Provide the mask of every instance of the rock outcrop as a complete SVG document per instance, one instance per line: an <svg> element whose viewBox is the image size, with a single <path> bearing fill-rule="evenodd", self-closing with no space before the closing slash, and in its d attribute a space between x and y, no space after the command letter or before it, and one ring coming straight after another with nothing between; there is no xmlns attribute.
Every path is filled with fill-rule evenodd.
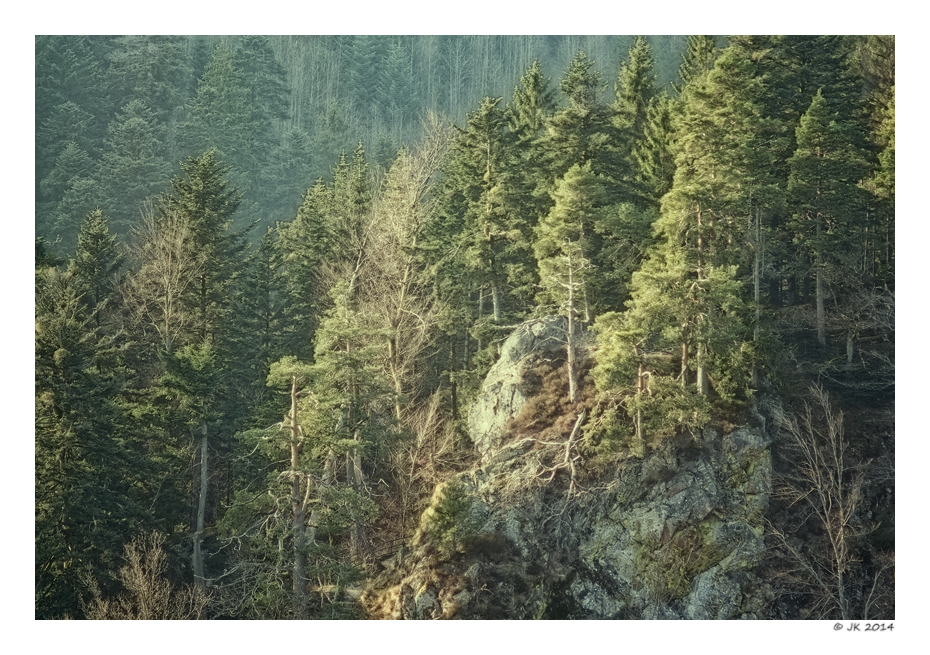
<svg viewBox="0 0 930 655"><path fill-rule="evenodd" d="M489 456L502 444L508 424L521 411L528 399L524 383L524 374L533 363L565 348L566 319L555 316L523 324L503 343L499 358L486 377L478 397L470 408L468 416L469 434L482 458Z"/></svg>
<svg viewBox="0 0 930 655"><path fill-rule="evenodd" d="M400 553L371 585L362 600L374 617L403 619L460 618L722 619L755 618L766 602L764 586L755 573L763 548L763 517L771 491L771 459L766 436L757 428L741 427L724 434L714 428L673 438L644 458L622 460L609 471L595 475L581 462L575 442L566 443L577 431L555 440L550 435L512 437L511 422L529 399L523 379L529 365L545 357L557 359L562 345L559 321L549 320L523 325L505 343L500 360L491 371L469 416L470 432L481 457L479 465L451 480L471 500L460 519L461 529L452 542L442 542L427 517L434 515L445 497L438 491L409 552ZM580 467L577 479L571 463Z"/></svg>

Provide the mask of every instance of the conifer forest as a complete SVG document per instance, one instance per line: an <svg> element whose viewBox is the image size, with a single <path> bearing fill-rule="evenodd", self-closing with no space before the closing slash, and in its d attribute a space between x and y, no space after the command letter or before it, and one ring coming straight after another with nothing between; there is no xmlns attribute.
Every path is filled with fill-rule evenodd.
<svg viewBox="0 0 930 655"><path fill-rule="evenodd" d="M35 55L35 619L714 618L867 620L893 626L895 529L895 36L36 36ZM521 335L546 333L551 349L517 357ZM701 492L703 501L676 515L677 500Z"/></svg>

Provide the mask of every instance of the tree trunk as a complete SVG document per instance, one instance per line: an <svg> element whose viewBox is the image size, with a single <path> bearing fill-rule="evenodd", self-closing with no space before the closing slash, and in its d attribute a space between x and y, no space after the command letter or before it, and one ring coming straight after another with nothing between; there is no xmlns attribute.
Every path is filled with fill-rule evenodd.
<svg viewBox="0 0 930 655"><path fill-rule="evenodd" d="M294 614L296 619L302 620L307 618L306 570L306 557L304 552L305 538L305 522L306 498L302 497L299 473L299 457L301 448L300 429L297 420L297 378L295 374L292 378L291 401L291 419L290 426L293 520L292 524L293 540L293 558L292 583ZM308 480L307 496L310 491Z"/></svg>
<svg viewBox="0 0 930 655"><path fill-rule="evenodd" d="M709 383L707 373L705 360L706 354L706 348L703 343L699 343L697 354L697 386L699 395L707 396L709 392Z"/></svg>
<svg viewBox="0 0 930 655"><path fill-rule="evenodd" d="M825 326L825 313L824 300L823 277L822 266L819 262L819 256L816 274L816 317L817 339L821 347L826 347Z"/></svg>
<svg viewBox="0 0 930 655"><path fill-rule="evenodd" d="M758 350L760 338L761 307L760 303L761 293L761 259L762 255L761 232L761 222L759 210L756 210L755 233L754 271L753 269L754 284L755 319L754 334L754 344ZM752 386L758 388L759 384L759 376L757 363L753 360L752 377L751 382Z"/></svg>
<svg viewBox="0 0 930 655"><path fill-rule="evenodd" d="M568 293L567 312L567 364L569 383L569 401L573 404L577 402L577 389L575 351L575 337L574 333L575 315L575 294L574 267L570 252L568 260L568 282L567 289Z"/></svg>
<svg viewBox="0 0 930 655"><path fill-rule="evenodd" d="M568 318L567 341L567 362L569 382L569 401L573 404L577 402L576 362L575 342L574 331L574 319L573 314L570 310Z"/></svg>
<svg viewBox="0 0 930 655"><path fill-rule="evenodd" d="M635 419L635 436L632 450L634 455L640 459L644 457L644 439L642 423L642 410L638 404ZM640 401L644 390L644 369L641 362L638 368L638 373L636 389L637 401Z"/></svg>
<svg viewBox="0 0 930 655"><path fill-rule="evenodd" d="M484 310L484 291L483 287L479 288L478 311L478 321L482 318ZM479 337L477 345L477 351L481 351L483 347L482 341Z"/></svg>
<svg viewBox="0 0 930 655"><path fill-rule="evenodd" d="M681 385L683 389L687 387L688 378L687 373L689 364L687 343L681 343L681 349L682 353L681 358Z"/></svg>
<svg viewBox="0 0 930 655"><path fill-rule="evenodd" d="M205 589L204 565L201 547L204 529L206 501L208 486L208 431L206 419L201 422L201 430L200 457L201 461L200 480L200 485L196 524L196 531L194 536L193 561L195 584Z"/></svg>
<svg viewBox="0 0 930 655"><path fill-rule="evenodd" d="M817 253L815 262L816 272L816 322L818 343L822 347L826 347L825 326L824 291L823 286L823 256L821 250L824 247L821 241L822 221L819 211L816 217L816 233ZM818 207L820 193L818 188Z"/></svg>
<svg viewBox="0 0 930 655"><path fill-rule="evenodd" d="M360 562L366 561L369 554L369 546L365 526L363 520L354 509L350 510L353 526L351 540L352 555ZM363 490L364 477L362 467L361 454L358 447L354 447L346 456L347 476L347 482L360 496ZM356 442L361 443L360 435L357 430L354 437Z"/></svg>

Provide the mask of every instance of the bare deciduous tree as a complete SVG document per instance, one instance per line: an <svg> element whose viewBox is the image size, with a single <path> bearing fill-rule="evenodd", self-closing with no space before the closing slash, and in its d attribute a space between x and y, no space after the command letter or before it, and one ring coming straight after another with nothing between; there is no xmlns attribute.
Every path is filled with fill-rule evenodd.
<svg viewBox="0 0 930 655"><path fill-rule="evenodd" d="M862 566L860 540L875 528L859 515L866 467L853 458L844 434L842 412L833 410L828 393L818 385L810 388L811 402L806 402L797 416L792 416L779 407L773 408L774 421L782 440L783 453L789 469L778 476L777 494L792 506L799 506L802 524L809 522L823 534L815 537L813 543L804 543L790 531L769 525L778 559L782 562L781 574L791 588L809 594L813 600L812 613L815 617L867 618L869 610L876 606L885 592L888 574L893 577L894 555L879 554L871 571Z"/></svg>
<svg viewBox="0 0 930 655"><path fill-rule="evenodd" d="M365 313L377 317L384 328L387 341L385 368L393 384L396 398L395 413L398 420L403 420L402 404L404 396L415 389L419 373L418 366L424 352L433 338L439 309L438 300L433 293L431 281L418 266L418 242L432 214L433 203L429 193L432 181L451 143L452 127L445 121L431 114L424 126L426 135L420 146L413 152L402 152L386 176L383 190L376 202L366 232L366 265L362 273L359 303Z"/></svg>
<svg viewBox="0 0 930 655"><path fill-rule="evenodd" d="M124 298L133 318L144 333L155 333L161 347L170 353L182 341L184 336L197 329L197 316L187 308L184 298L200 275L205 263L205 256L195 251L189 222L175 212L170 212L159 218L150 207L134 235L131 256L136 268L135 272L128 277L124 289Z"/></svg>
<svg viewBox="0 0 930 655"><path fill-rule="evenodd" d="M93 620L187 620L203 618L211 598L196 585L173 585L167 577L167 555L163 548L165 536L154 532L149 534L138 535L125 546L125 565L119 570L119 579L125 590L113 599L104 598L96 581L92 579L86 580L92 597L89 603L82 603L86 618Z"/></svg>

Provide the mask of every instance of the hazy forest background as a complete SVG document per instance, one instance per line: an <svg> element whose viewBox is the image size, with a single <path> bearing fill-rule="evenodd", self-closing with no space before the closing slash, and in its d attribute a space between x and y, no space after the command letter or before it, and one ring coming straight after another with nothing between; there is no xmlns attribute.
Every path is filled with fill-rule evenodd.
<svg viewBox="0 0 930 655"><path fill-rule="evenodd" d="M856 585L893 568L895 211L894 180L894 37L538 36L37 36L35 40L36 618L291 618L355 616L332 591L357 585L372 562L413 531L436 483L471 464L463 417L507 334L524 319L558 313L597 337L597 361L567 363L567 396L598 409L584 442L593 462L642 453L668 435L715 420L744 421L755 397L765 392L802 402L795 392L818 380L849 415L850 452L885 492L868 500L890 517L855 544L844 566L870 561ZM821 608L826 615L857 612L841 594ZM646 368L655 386L643 394Z"/></svg>

